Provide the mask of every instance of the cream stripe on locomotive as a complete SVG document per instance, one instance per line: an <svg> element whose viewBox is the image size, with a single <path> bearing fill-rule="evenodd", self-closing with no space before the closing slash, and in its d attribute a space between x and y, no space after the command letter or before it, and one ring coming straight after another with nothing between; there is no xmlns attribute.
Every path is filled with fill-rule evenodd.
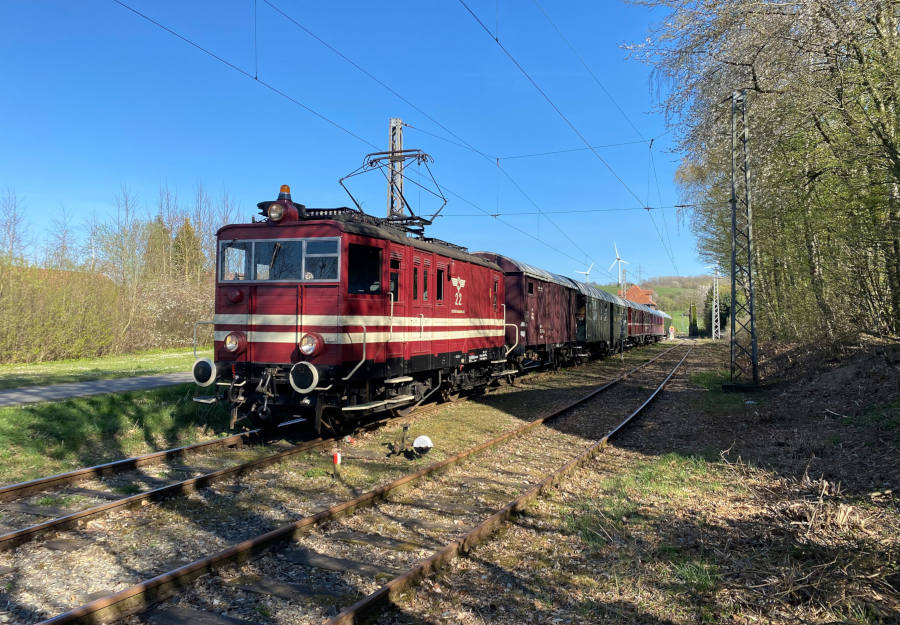
<svg viewBox="0 0 900 625"><path fill-rule="evenodd" d="M429 331L421 333L411 332L396 333L384 332L366 332L366 343L389 342L410 342L444 340L479 338L500 337L505 335L504 329L485 329L481 330L464 330L444 332ZM258 342L267 343L286 343L295 344L301 332L280 332L248 331L247 340L252 343ZM362 343L363 337L363 332L345 332L341 333L318 333L327 344L340 344L357 345ZM217 330L214 334L215 341L222 341L230 332Z"/></svg>
<svg viewBox="0 0 900 625"><path fill-rule="evenodd" d="M473 326L503 326L505 321L501 318L487 319L471 318L438 318L399 316L394 317L386 316L364 316L348 315L344 316L304 314L300 315L246 314L215 314L213 323L220 324L249 325L252 320L253 325L295 325L299 322L305 326L383 326L418 327L422 324L426 327Z"/></svg>

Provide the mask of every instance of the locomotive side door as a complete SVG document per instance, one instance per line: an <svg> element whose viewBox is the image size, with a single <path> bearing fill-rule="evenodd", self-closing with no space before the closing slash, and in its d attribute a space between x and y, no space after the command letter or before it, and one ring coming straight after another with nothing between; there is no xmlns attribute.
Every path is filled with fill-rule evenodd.
<svg viewBox="0 0 900 625"><path fill-rule="evenodd" d="M409 271L407 249L404 245L390 243L386 250L387 261L386 274L386 282L388 286L385 317L382 334L387 345L386 352L389 375L405 372L405 367L401 364L406 358L407 321L408 275Z"/></svg>
<svg viewBox="0 0 900 625"><path fill-rule="evenodd" d="M428 277L429 284L428 295L429 301L432 306L432 313L433 332L431 338L432 353L439 356L439 366L445 367L450 364L449 354L450 350L450 344L447 332L450 315L449 311L453 302L454 293L448 272L449 264L447 260L436 256L434 269L429 268Z"/></svg>
<svg viewBox="0 0 900 625"><path fill-rule="evenodd" d="M433 336L432 327L434 321L432 311L432 297L431 288L434 276L430 275L432 262L430 255L418 250L412 250L412 259L409 306L410 314L408 333L409 358L416 360L411 364L417 369L429 369L431 365L427 358L421 358L431 354L430 336Z"/></svg>
<svg viewBox="0 0 900 625"><path fill-rule="evenodd" d="M538 313L537 308L537 285L536 280L528 275L523 274L523 280L525 284L526 301L525 310L526 336L526 345L532 345L537 344L540 339L537 331L538 327L537 316Z"/></svg>

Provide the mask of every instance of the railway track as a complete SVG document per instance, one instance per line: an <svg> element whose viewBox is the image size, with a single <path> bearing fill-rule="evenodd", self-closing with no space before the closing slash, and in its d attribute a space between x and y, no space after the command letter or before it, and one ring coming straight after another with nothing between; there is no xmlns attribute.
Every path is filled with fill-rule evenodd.
<svg viewBox="0 0 900 625"><path fill-rule="evenodd" d="M206 472L199 466L174 466L176 473L200 473L189 478L159 485L146 491L125 496L110 489L69 489L56 495L63 497L73 494L107 501L78 510L53 516L54 509L26 504L11 509L0 504L0 512L10 516L10 512L25 508L27 514L36 514L51 518L0 534L0 552L9 550L50 533L62 530L76 528L92 520L116 512L181 495L186 495L220 482L231 480L282 462L291 457L306 452L335 446L344 434L333 437L313 439L284 447L280 446L275 452ZM119 475L134 468L182 457L185 452L207 451L217 448L241 446L246 441L260 435L258 430L247 432L186 447L172 449L10 486L6 491L11 495L18 492L23 497L45 492L52 486L70 486L74 482L100 475ZM406 419L413 415L405 415L380 420L366 424L359 429L369 430ZM231 459L216 458L217 464Z"/></svg>
<svg viewBox="0 0 900 625"><path fill-rule="evenodd" d="M676 346L584 395L563 408L421 470L257 536L42 622L49 623L101 622L136 613L185 587L209 571L219 570L219 576L207 578L199 586L220 584L215 593L224 596L237 592L262 594L284 602L310 596L311 579L295 580L298 571L328 571L319 590L344 605L361 590L371 595L350 608L333 622L349 622L400 590L487 533L517 508L606 444L607 440L653 399L647 399L623 420L613 413L585 421L584 412L600 409L592 400L624 379L653 375L651 365L673 351ZM248 564L261 572L259 581L243 583L239 565L275 545L293 539L293 545L278 558L270 553ZM619 399L634 403L643 390L622 388ZM454 524L443 528L441 521L456 516ZM474 528L460 539L460 527ZM380 589L378 581L385 577L392 580ZM497 452L487 458L482 452L491 449ZM564 459L564 466L545 478ZM612 428L603 436L596 434L608 426ZM382 532L367 532L371 528L385 527ZM346 577L357 583L347 588ZM674 368L654 395L674 373ZM432 557L421 557L437 549ZM410 517L409 509L419 510Z"/></svg>
<svg viewBox="0 0 900 625"><path fill-rule="evenodd" d="M44 493L52 489L64 487L94 479L116 475L142 467L164 463L191 453L210 450L223 447L233 447L242 445L253 437L260 435L258 430L228 436L196 444L154 452L139 456L97 465L72 471L0 487L0 502L9 502L39 493Z"/></svg>

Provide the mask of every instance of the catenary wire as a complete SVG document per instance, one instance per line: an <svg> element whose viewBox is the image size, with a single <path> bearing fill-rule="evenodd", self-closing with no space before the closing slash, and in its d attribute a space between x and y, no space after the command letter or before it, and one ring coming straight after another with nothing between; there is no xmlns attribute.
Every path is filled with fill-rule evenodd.
<svg viewBox="0 0 900 625"><path fill-rule="evenodd" d="M616 108L622 116L642 140L646 141L645 137L613 96L592 70L570 41L552 19L540 3L539 0L533 0L534 3L545 18L577 58L585 69Z"/></svg>
<svg viewBox="0 0 900 625"><path fill-rule="evenodd" d="M602 156L593 148L582 133L569 119L549 96L500 41L498 37L491 32L482 21L467 4L464 0L458 0L462 5L483 29L495 42L509 59L520 71L532 85L593 154L637 201L641 203L641 199ZM584 65L627 120L643 140L643 135L631 121L611 95L582 60ZM671 251L666 247L666 243L655 221L648 211L652 223L660 239L663 249L669 256L675 266ZM538 4L541 11L552 25L556 28L554 23ZM557 31L567 44L571 45L557 27ZM648 173L648 186L649 184L649 171ZM649 145L652 147L652 140Z"/></svg>
<svg viewBox="0 0 900 625"><path fill-rule="evenodd" d="M674 258L674 252L672 249L672 245L666 218L665 213L662 213L663 230L668 241L669 248L672 253L671 258L673 265L676 270L676 275L680 275L680 272L678 271L677 264ZM650 156L650 160L657 191L657 195L659 204L662 204L661 190L658 177L652 150L652 145L651 143Z"/></svg>
<svg viewBox="0 0 900 625"><path fill-rule="evenodd" d="M378 146L331 119L264 80L229 61L174 30L120 0L111 0L116 4L202 52L245 77L249 78L343 132L377 151ZM442 185L443 189L461 201L479 210L485 215L494 217L500 223L536 241L555 252L576 262L583 262L583 259L577 258L522 229L502 219L457 193ZM455 136L451 131L423 112L430 119ZM486 154L468 145L472 150L486 157L491 158ZM269 1L263 0L274 8Z"/></svg>
<svg viewBox="0 0 900 625"><path fill-rule="evenodd" d="M211 57L235 71L253 80L340 130L376 150L378 146L344 127L274 86L262 80L177 32L119 0L112 0L117 4ZM582 261L538 238L524 230L498 217L497 221L514 230L538 242L559 254L578 262ZM489 215L490 213L476 204L442 185L442 189L465 203Z"/></svg>
<svg viewBox="0 0 900 625"><path fill-rule="evenodd" d="M547 21L553 28L599 87L641 139L645 139L644 135L627 114L612 94L605 86L575 47L553 20L538 0L532 0ZM664 251L669 258L675 271L675 275L679 275L671 244L666 227L662 232L652 214L648 210L648 215L662 245ZM647 198L646 205L650 205L650 193L651 172L656 178L656 171L652 151L654 139L649 141L648 162ZM659 205L663 203L659 192L658 176L656 182ZM663 212L663 221L665 217Z"/></svg>
<svg viewBox="0 0 900 625"><path fill-rule="evenodd" d="M496 43L504 53L548 103L594 155L610 172L619 182L638 202L642 202L640 198L612 167L590 144L585 137L538 84L517 60L463 0L459 0L460 4L465 8L481 27Z"/></svg>
<svg viewBox="0 0 900 625"><path fill-rule="evenodd" d="M249 72L232 63L161 23L125 3L121 0L111 0L115 3L206 54L235 71L258 83L263 86L352 137L377 150L378 146L362 137L276 87L260 79Z"/></svg>
<svg viewBox="0 0 900 625"><path fill-rule="evenodd" d="M560 150L536 153L532 153L506 156L501 156L497 158L500 160L507 160L549 156L576 152L587 151L591 149L597 149L608 148L632 145L644 143L648 143L648 140L640 140L592 146L588 147L564 149Z"/></svg>
<svg viewBox="0 0 900 625"><path fill-rule="evenodd" d="M538 211L543 211L532 197L526 193L522 187L499 163L496 158L475 147L470 143L399 93L389 85L374 75L317 35L304 25L281 9L270 0L262 0L270 7L280 15L371 79L445 131L456 139L461 147L465 147L481 156L498 167L501 172L516 188ZM584 255L585 259L591 260L590 255L575 242L553 219L546 219L577 249ZM406 123L408 127L419 130L410 125Z"/></svg>
<svg viewBox="0 0 900 625"><path fill-rule="evenodd" d="M672 265L673 270L675 270L675 275L679 274L671 247L671 242L667 243L666 234L661 230L654 217L648 209L648 216L655 231L660 241L663 250L668 257ZM652 150L653 142L651 141L648 147L647 176L647 198L646 202L649 207L651 192L651 183L652 175L655 171L653 164ZM658 198L661 204L661 193Z"/></svg>

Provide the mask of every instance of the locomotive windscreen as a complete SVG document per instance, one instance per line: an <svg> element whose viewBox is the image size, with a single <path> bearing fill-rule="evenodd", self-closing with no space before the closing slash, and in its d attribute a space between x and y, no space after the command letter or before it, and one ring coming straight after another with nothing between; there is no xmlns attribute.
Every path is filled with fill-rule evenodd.
<svg viewBox="0 0 900 625"><path fill-rule="evenodd" d="M335 238L318 238L314 239L296 239L229 241L222 241L220 245L220 281L337 281L339 273L339 240Z"/></svg>

